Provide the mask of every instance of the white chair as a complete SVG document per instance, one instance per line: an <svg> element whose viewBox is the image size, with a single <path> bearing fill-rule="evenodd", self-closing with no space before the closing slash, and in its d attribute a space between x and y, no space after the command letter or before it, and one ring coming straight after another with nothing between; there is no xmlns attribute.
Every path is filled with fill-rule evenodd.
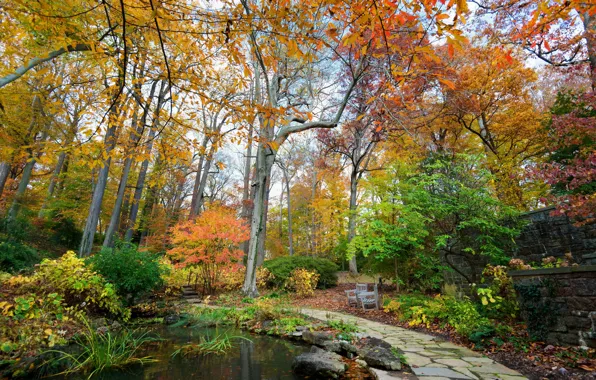
<svg viewBox="0 0 596 380"><path fill-rule="evenodd" d="M349 307L350 306L354 306L358 307L358 300L356 290L347 290L345 291L347 298Z"/></svg>
<svg viewBox="0 0 596 380"><path fill-rule="evenodd" d="M362 306L363 310L372 309L379 309L379 302L378 289L375 283L373 292L363 292L357 293L358 303Z"/></svg>

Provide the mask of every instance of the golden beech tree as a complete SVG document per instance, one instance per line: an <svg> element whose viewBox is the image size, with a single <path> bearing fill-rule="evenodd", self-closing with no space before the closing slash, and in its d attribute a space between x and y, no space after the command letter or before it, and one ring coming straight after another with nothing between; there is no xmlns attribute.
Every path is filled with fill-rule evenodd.
<svg viewBox="0 0 596 380"><path fill-rule="evenodd" d="M527 209L531 192L522 190L524 166L538 159L542 152L542 140L544 136L543 115L534 104L533 94L536 77L535 71L525 66L520 59L508 55L497 46L483 46L465 43L465 49L454 51L451 55L445 50L444 66L433 68L443 72L442 80L422 90L424 100L410 107L404 114L413 116L408 120L402 122L404 131L408 132L413 141L432 151L459 153L484 153L487 166L495 177L496 191L502 201L522 209Z"/></svg>
<svg viewBox="0 0 596 380"><path fill-rule="evenodd" d="M171 240L174 247L166 252L173 262L182 267L196 266L205 291L211 294L218 279L222 269L242 262L243 252L238 246L248 238L250 232L244 222L237 217L235 211L217 205L213 205L195 219L177 224L172 230Z"/></svg>

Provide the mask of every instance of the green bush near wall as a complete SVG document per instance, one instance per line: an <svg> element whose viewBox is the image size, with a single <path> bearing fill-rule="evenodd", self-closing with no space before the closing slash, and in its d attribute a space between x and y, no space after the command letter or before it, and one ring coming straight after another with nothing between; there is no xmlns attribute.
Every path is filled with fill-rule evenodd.
<svg viewBox="0 0 596 380"><path fill-rule="evenodd" d="M321 289L337 286L337 277L338 265L327 259L304 256L286 256L264 261L263 266L271 272L275 277L271 282L272 286L280 287L283 286L293 270L297 268L303 268L316 271L320 276L317 287Z"/></svg>

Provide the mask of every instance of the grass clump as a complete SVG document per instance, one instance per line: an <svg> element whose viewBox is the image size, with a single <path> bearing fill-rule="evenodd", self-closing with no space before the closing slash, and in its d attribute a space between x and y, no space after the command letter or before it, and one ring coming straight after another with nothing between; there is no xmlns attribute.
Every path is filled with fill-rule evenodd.
<svg viewBox="0 0 596 380"><path fill-rule="evenodd" d="M184 345L172 353L172 357L179 355L187 356L200 355L209 355L207 354L221 355L227 353L233 346L232 342L234 339L251 341L243 336L229 336L227 332L211 336L201 337L200 342L196 344L190 344Z"/></svg>
<svg viewBox="0 0 596 380"><path fill-rule="evenodd" d="M101 333L96 330L85 320L85 330L75 340L75 353L57 350L45 351L49 354L54 354L54 358L47 363L51 367L66 365L67 369L59 374L71 374L77 372L83 372L88 373L88 378L110 368L117 368L136 363L144 364L156 361L149 356L142 356L138 355L141 348L146 343L158 340L159 339L149 336L147 332L124 329L118 332L109 332Z"/></svg>

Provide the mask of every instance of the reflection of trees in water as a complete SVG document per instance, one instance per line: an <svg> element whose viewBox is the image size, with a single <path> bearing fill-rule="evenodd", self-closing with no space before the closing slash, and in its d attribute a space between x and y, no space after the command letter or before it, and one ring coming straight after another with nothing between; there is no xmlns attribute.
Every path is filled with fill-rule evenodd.
<svg viewBox="0 0 596 380"><path fill-rule="evenodd" d="M174 350L185 344L198 342L201 336L207 338L222 332L215 329L202 329L162 328L155 330L164 340L145 353L160 359L158 362L143 366L134 366L118 371L111 371L102 375L100 380L201 380L279 380L300 379L292 374L291 365L293 358L301 353L308 351L308 347L295 345L288 341L267 336L255 336L236 330L228 330L229 336L243 336L251 340L233 339L233 348L224 355L170 356Z"/></svg>
<svg viewBox="0 0 596 380"><path fill-rule="evenodd" d="M245 380L260 379L260 371L258 367L258 363L254 363L254 367L252 358L254 350L254 346L253 342L249 341L242 340L240 343L240 354L241 374L240 379Z"/></svg>

